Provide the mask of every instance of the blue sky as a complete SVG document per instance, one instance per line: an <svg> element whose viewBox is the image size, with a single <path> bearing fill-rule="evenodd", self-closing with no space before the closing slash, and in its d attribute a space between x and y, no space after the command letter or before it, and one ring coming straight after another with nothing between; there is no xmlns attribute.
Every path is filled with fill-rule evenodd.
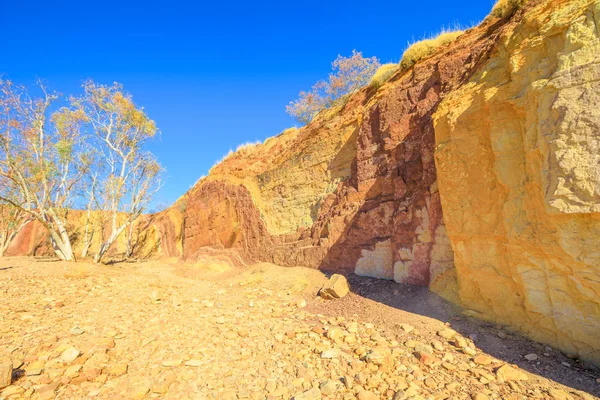
<svg viewBox="0 0 600 400"><path fill-rule="evenodd" d="M457 24L469 26L481 21L492 7L494 0L448 0L371 2L346 0L254 2L227 1L197 2L163 1L22 1L0 0L0 73L21 84L32 85L38 77L44 79L50 88L65 94L79 94L81 82L89 78L101 83L120 82L157 123L162 137L149 146L167 170L167 181L154 205L168 205L183 194L225 154L240 143L264 139L296 124L285 112L285 107L302 90L310 88L315 81L326 77L337 54L349 56L354 48L367 56L376 56L383 62L398 62L408 42L439 31L441 27Z"/></svg>

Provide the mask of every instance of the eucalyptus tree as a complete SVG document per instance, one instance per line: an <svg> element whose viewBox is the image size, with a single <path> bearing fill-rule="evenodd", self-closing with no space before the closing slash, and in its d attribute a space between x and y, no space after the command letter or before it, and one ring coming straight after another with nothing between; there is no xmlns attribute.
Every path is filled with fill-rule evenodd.
<svg viewBox="0 0 600 400"><path fill-rule="evenodd" d="M71 239L76 228L68 224L67 216L74 207L86 206L82 256L87 256L95 230L100 230L101 246L94 258L99 263L120 235L142 215L162 184L163 169L153 155L144 149L145 144L158 134L157 126L147 115L143 108L137 106L120 84L100 85L88 80L83 86L83 96L71 97L61 108L58 94L48 91L43 84L39 83L39 96L30 95L26 88L5 79L0 79L0 206L9 227L9 234L0 233L0 246L15 235L12 231L20 228L26 220L36 219L47 229L53 249L60 260L75 260ZM9 217L22 224L8 223Z"/></svg>
<svg viewBox="0 0 600 400"><path fill-rule="evenodd" d="M83 85L84 95L80 98L73 101L73 107L80 113L85 116L87 131L97 153L98 168L94 169L94 187L91 194L99 212L109 219L108 234L104 235L100 248L94 258L95 262L100 262L120 235L142 215L153 198L162 185L163 168L151 153L144 150L144 145L159 133L154 121L149 118L144 109L134 103L131 95L124 91L122 85L115 83L111 85L102 85L89 81Z"/></svg>
<svg viewBox="0 0 600 400"><path fill-rule="evenodd" d="M80 130L85 121L85 115L78 110L67 108L53 109L53 105L58 99L58 95L47 90L43 84L39 83L39 94L35 96L29 94L25 87L14 84L11 80L0 79L0 177L4 188L0 193L0 201L12 207L17 211L39 221L48 231L53 249L60 259L69 261L75 259L67 224L67 215L75 200L82 177L88 172L90 165L87 155L86 144Z"/></svg>

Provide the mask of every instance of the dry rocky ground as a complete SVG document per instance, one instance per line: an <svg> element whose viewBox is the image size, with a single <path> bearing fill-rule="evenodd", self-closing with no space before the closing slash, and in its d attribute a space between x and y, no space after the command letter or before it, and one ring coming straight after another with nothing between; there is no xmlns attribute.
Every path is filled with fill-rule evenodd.
<svg viewBox="0 0 600 400"><path fill-rule="evenodd" d="M11 384L0 391L1 399L33 398L37 399L68 398L129 399L155 398L190 399L218 398L375 399L589 399L600 393L599 375L553 350L462 316L441 300L428 298L425 291L394 284L352 277L353 293L339 300L324 300L314 295L328 278L318 271L261 264L242 271L155 262L93 266L23 258L0 259L0 388L8 370L12 370Z"/></svg>

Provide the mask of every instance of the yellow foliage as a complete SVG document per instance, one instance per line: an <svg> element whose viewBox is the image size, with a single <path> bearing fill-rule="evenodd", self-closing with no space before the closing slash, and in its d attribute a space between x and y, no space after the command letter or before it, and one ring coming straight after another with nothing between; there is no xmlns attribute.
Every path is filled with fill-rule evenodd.
<svg viewBox="0 0 600 400"><path fill-rule="evenodd" d="M491 16L498 18L504 18L513 14L517 10L525 4L526 0L498 0L492 9Z"/></svg>
<svg viewBox="0 0 600 400"><path fill-rule="evenodd" d="M393 63L385 64L378 68L375 74L370 81L369 86L372 87L378 88L394 74L399 68L398 64Z"/></svg>
<svg viewBox="0 0 600 400"><path fill-rule="evenodd" d="M407 69L411 67L421 60L431 55L439 48L452 42L465 32L461 30L456 30L454 31L443 31L436 37L419 41L410 45L404 53L399 66L403 69Z"/></svg>
<svg viewBox="0 0 600 400"><path fill-rule="evenodd" d="M302 124L308 124L322 111L333 106L345 104L349 96L354 92L367 84L380 65L379 60L375 57L367 58L363 57L361 52L354 50L351 57L342 57L340 54L332 64L333 72L329 74L329 81L322 80L318 82L307 92L301 91L297 100L291 102L286 108L286 112Z"/></svg>

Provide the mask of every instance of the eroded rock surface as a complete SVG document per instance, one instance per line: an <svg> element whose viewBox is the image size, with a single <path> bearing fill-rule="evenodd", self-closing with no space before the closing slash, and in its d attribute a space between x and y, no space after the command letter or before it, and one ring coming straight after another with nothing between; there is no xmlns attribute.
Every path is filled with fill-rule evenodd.
<svg viewBox="0 0 600 400"><path fill-rule="evenodd" d="M484 66L464 86L450 94L439 107L435 117L437 170L445 222L454 250L460 302L482 317L514 326L531 337L600 364L600 252L600 217L598 205L600 201L600 33L597 22L600 18L600 3L596 1L557 1L543 3L529 10L522 23L501 36L496 49Z"/></svg>
<svg viewBox="0 0 600 400"><path fill-rule="evenodd" d="M279 265L304 266L335 272L352 273L426 286L437 280L452 277L453 256L443 219L434 164L434 133L432 116L442 97L465 82L491 50L498 32L498 25L469 31L463 39L442 50L439 55L418 65L413 69L399 73L380 89L366 88L350 97L347 103L325 111L312 123L300 129L290 129L260 145L244 147L214 167L209 176L201 180L175 207L184 206L183 217L185 224L181 237L184 258L191 258L208 247L234 260L232 250L241 257L242 262L268 261Z"/></svg>

